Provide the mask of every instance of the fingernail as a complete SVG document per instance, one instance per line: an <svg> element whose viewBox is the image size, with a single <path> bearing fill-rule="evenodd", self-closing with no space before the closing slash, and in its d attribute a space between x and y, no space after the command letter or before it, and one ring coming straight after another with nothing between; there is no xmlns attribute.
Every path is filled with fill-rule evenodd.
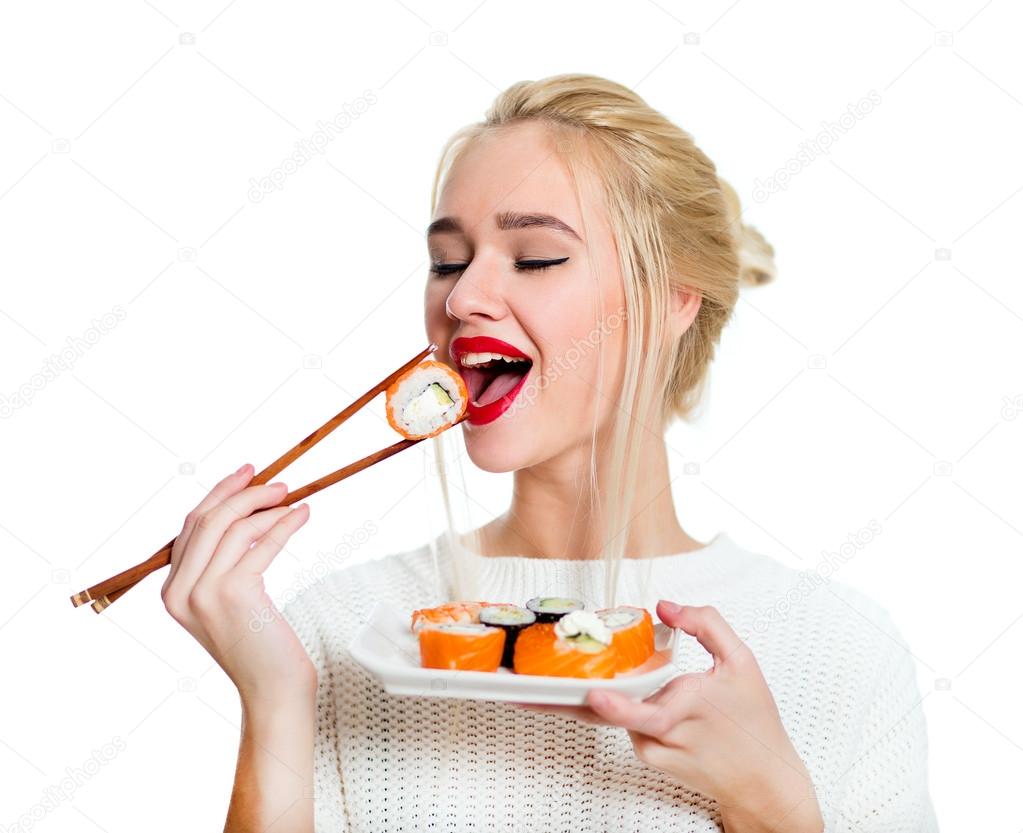
<svg viewBox="0 0 1023 833"><path fill-rule="evenodd" d="M236 475L240 474L245 470L247 469L250 464L248 463L244 463L235 473Z"/></svg>
<svg viewBox="0 0 1023 833"><path fill-rule="evenodd" d="M682 610L682 606L670 601L666 600L660 600L660 604L664 606L665 610L669 613L677 614Z"/></svg>
<svg viewBox="0 0 1023 833"><path fill-rule="evenodd" d="M269 484L267 485L270 487L279 487L284 486L286 489L286 485L284 482L280 481L276 481Z"/></svg>

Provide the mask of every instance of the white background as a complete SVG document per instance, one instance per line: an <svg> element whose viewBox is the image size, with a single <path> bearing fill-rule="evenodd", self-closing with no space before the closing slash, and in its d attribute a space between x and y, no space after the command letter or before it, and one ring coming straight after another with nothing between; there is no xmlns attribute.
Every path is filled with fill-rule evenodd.
<svg viewBox="0 0 1023 833"><path fill-rule="evenodd" d="M68 594L140 560L177 532L184 514L216 480L248 460L260 468L425 345L421 316L429 185L441 143L511 82L567 71L593 72L629 85L691 133L745 200L746 216L778 249L777 284L746 292L724 334L703 416L670 432L673 488L684 528L703 542L726 529L740 544L808 569L874 519L883 530L833 577L863 589L888 607L916 659L931 739L931 788L943 829L1019 831L1023 714L1020 708L1023 395L1023 295L1018 242L1023 213L1023 70L1019 57L1020 8L1008 0L935 3L870 0L857 4L731 2L622 4L505 2L314 4L140 2L5 5L0 22L0 394L7 398L0 433L3 468L0 640L4 678L0 728L0 830L45 801L67 772L119 748L34 825L36 830L219 829L227 805L238 739L238 699L224 676L161 608L155 576L99 617L69 604ZM439 528L428 450L419 447L311 499L312 517L268 574L274 594L370 521L379 529L351 558L368 558L419 544ZM378 401L282 476L292 488L393 441ZM249 200L250 180L270 175L301 141L368 93L377 101L262 201ZM118 307L125 315L20 407L10 400L46 363ZM800 148L873 91L880 102L813 160L798 162ZM493 514L502 511L508 476L473 476L476 505ZM788 187L758 201L754 190L790 163Z"/></svg>

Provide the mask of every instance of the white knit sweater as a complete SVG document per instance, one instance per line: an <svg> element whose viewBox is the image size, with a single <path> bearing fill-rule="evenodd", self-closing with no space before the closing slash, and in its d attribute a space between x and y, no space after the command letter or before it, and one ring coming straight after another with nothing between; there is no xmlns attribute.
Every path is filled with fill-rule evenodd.
<svg viewBox="0 0 1023 833"><path fill-rule="evenodd" d="M450 556L438 540L417 549L337 570L303 592L283 610L319 671L318 724L315 751L315 828L318 833L378 831L567 831L720 831L717 804L636 759L626 730L594 725L496 702L391 696L351 658L348 645L378 598L410 610L450 600L449 589L436 581L435 554L443 575ZM863 594L834 580L815 580L766 556L745 550L721 532L707 546L689 553L622 561L616 603L642 605L653 612L659 597L687 604L713 604L753 650L778 706L785 729L813 778L828 833L930 833L937 830L927 783L927 740L914 663L887 613ZM569 595L603 606L604 561L470 556L481 570L483 599L521 603L535 595ZM711 657L689 637L683 667L694 671L711 667Z"/></svg>

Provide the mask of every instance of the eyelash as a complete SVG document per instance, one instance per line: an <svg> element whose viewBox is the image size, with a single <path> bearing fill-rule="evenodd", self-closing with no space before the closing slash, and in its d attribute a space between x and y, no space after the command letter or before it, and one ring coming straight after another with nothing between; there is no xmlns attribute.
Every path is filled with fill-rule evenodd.
<svg viewBox="0 0 1023 833"><path fill-rule="evenodd" d="M514 264L517 271L539 272L548 269L553 266L559 265L569 260L568 256L563 258L544 260L534 259L530 260L518 261ZM468 264L432 264L430 271L435 274L442 277L464 271Z"/></svg>

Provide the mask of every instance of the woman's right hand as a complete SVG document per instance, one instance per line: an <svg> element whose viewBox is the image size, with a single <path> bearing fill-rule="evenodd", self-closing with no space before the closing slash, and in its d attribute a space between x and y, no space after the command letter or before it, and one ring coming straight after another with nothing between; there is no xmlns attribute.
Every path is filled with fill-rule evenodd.
<svg viewBox="0 0 1023 833"><path fill-rule="evenodd" d="M284 483L247 486L255 472L249 463L217 484L188 515L172 549L170 573L160 592L167 610L211 655L235 684L244 703L283 705L297 697L307 700L316 690L316 671L299 639L266 593L262 574L285 544L310 516L307 504L292 508L276 506L288 493Z"/></svg>

